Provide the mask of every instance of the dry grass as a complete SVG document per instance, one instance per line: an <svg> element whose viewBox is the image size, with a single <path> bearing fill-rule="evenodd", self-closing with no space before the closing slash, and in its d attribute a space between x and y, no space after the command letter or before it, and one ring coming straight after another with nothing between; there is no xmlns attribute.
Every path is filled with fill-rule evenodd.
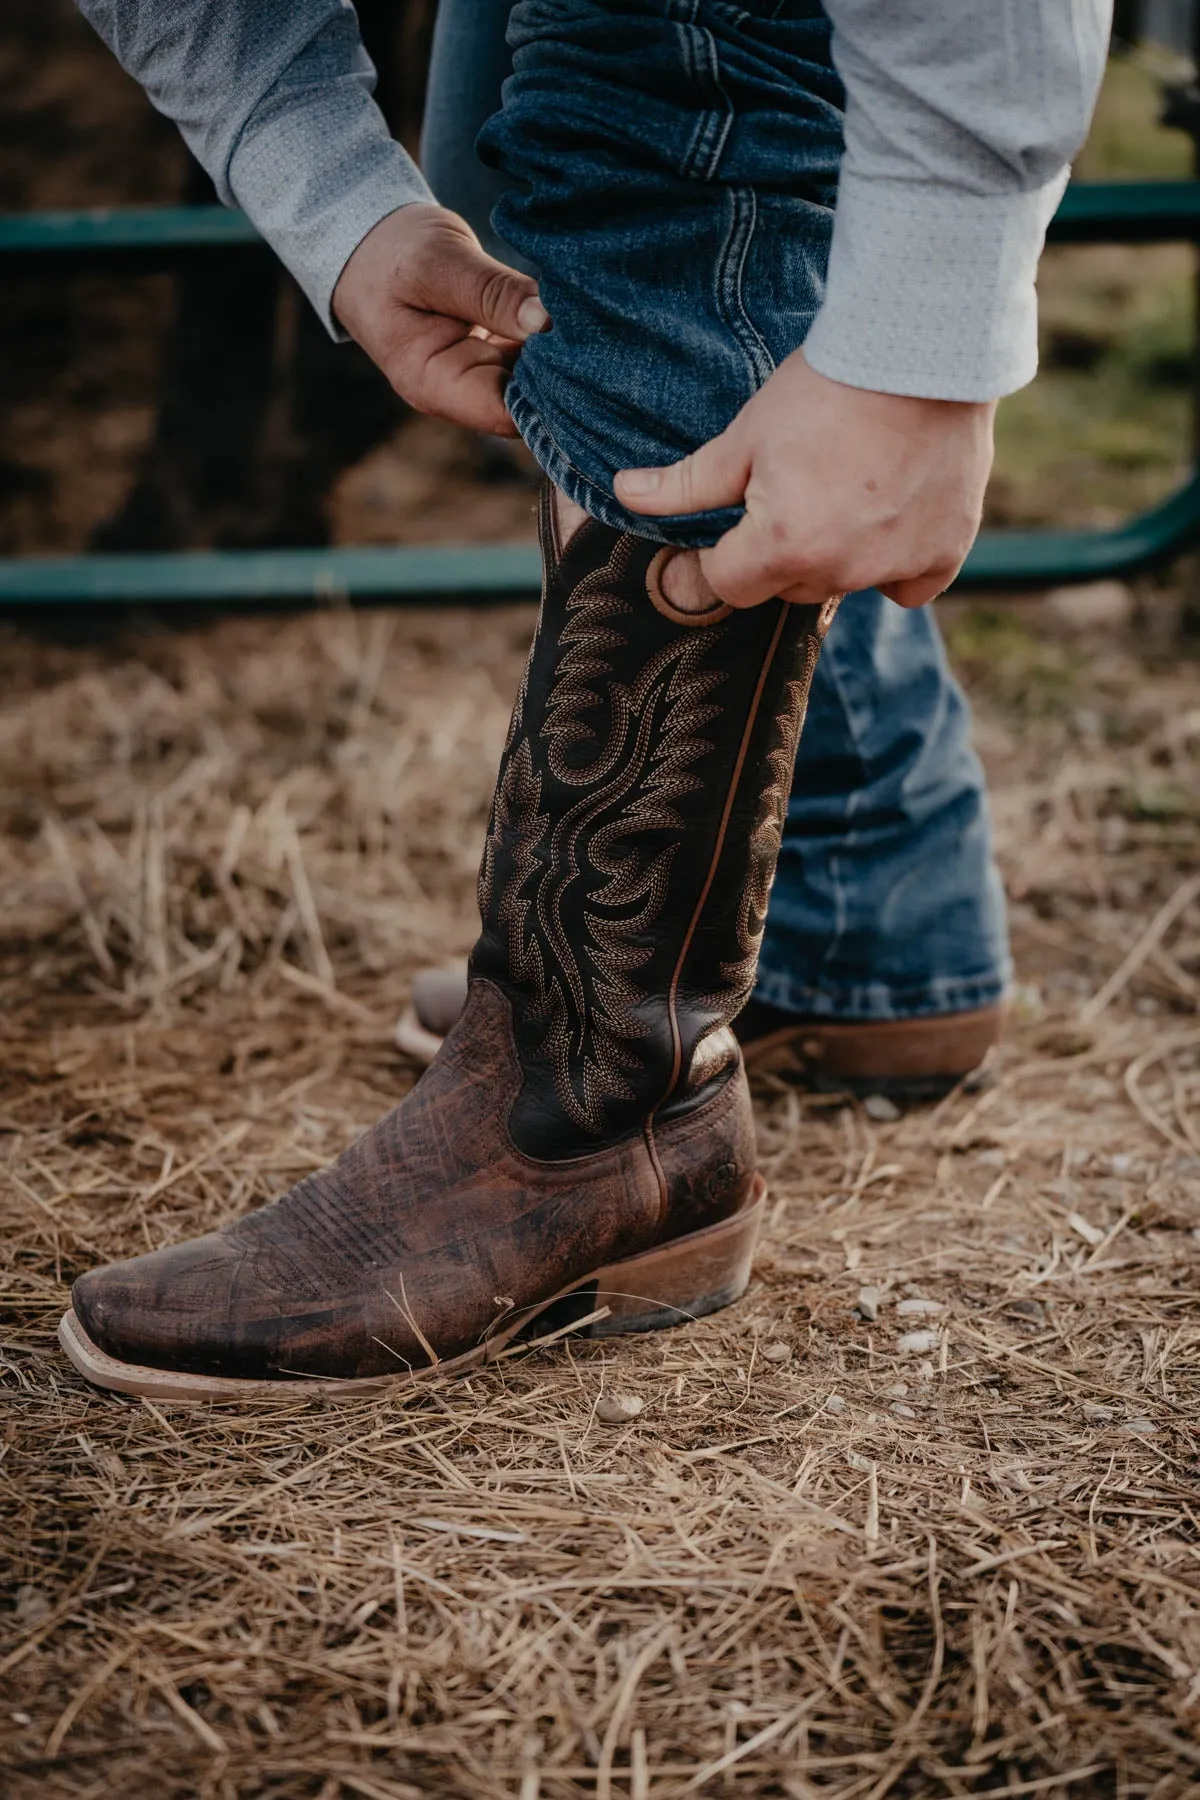
<svg viewBox="0 0 1200 1800"><path fill-rule="evenodd" d="M0 1128L6 1453L0 1465L0 1748L10 1800L95 1796L621 1797L738 1793L844 1800L923 1795L1182 1796L1196 1791L1200 1644L1196 1442L1200 909L1196 901L1200 724L1193 670L1142 667L1129 651L962 618L956 635L981 703L1026 986L1018 1028L989 1086L890 1124L782 1089L761 1094L761 1144L775 1209L750 1295L722 1317L644 1342L549 1348L462 1381L374 1402L206 1410L145 1404L90 1392L58 1355L52 1333L71 1276L98 1259L168 1241L237 1213L329 1155L409 1085L387 1031L415 964L471 938L470 887L487 791L530 618L519 611L232 620L56 648L9 636L0 724ZM603 1383L637 1390L647 1407L630 1426L601 1425L593 1410ZM875 1325L852 1311L863 1284L884 1290Z"/></svg>

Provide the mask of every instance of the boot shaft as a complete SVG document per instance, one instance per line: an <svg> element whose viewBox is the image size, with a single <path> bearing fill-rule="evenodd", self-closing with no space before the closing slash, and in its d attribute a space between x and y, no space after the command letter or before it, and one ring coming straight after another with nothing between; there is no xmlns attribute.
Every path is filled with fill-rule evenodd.
<svg viewBox="0 0 1200 1800"><path fill-rule="evenodd" d="M740 612L718 604L703 614L680 614L662 590L662 572L673 551L588 520L560 550L549 495L542 504L543 592L538 624L502 758L479 881L482 932L472 956L472 973L494 981L510 999L524 1085L508 1121L516 1147L540 1158L579 1155L702 1098L737 1062L727 1026L750 995L809 684L833 607L797 607L778 601Z"/></svg>

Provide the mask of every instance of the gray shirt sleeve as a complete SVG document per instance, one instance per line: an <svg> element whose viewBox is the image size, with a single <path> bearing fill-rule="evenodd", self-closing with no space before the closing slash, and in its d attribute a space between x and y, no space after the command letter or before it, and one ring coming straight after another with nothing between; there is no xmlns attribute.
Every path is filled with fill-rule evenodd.
<svg viewBox="0 0 1200 1800"><path fill-rule="evenodd" d="M979 400L1008 393L1033 377L1037 359L1034 279L1045 231L1067 179L1070 158L1085 134L1103 68L1112 0L825 0L834 28L834 57L847 89L846 139L825 299L804 348L815 369L849 385L937 398ZM417 168L391 137L371 97L375 77L347 0L79 0L82 9L159 109L175 120L226 202L241 205L301 284L332 332L331 294L347 258L374 224L401 205L433 198Z"/></svg>
<svg viewBox="0 0 1200 1800"><path fill-rule="evenodd" d="M909 395L972 401L999 397L1027 383L1037 370L1035 274L1046 231L1068 177L1070 160L1086 134L1103 70L1112 14L1109 0L825 0L834 29L833 54L847 91L845 141L825 299L804 348L817 371L849 385Z"/></svg>
<svg viewBox="0 0 1200 1800"><path fill-rule="evenodd" d="M303 288L331 332L343 337L330 310L333 288L351 253L376 223L402 205L433 199L425 181L402 147L394 141L372 97L376 73L361 43L355 13L346 0L79 0L80 8L159 110L175 121L225 203L241 206Z"/></svg>

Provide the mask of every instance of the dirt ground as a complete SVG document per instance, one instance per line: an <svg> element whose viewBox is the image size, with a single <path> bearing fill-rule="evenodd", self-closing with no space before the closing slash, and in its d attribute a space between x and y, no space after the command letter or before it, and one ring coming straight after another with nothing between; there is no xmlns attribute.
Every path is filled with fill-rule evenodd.
<svg viewBox="0 0 1200 1800"><path fill-rule="evenodd" d="M1196 1260L1200 1255L1200 687L1172 614L1178 591L1104 592L945 612L992 782L1020 976L1011 1033L983 1083L908 1115L768 1083L756 1095L772 1211L749 1294L726 1314L643 1342L549 1346L456 1382L367 1402L189 1410L98 1395L74 1375L53 1340L70 1280L84 1268L230 1219L327 1159L415 1080L390 1037L414 967L469 944L484 809L532 618L527 608L0 623L0 1785L6 1800L412 1800L675 1800L698 1792L820 1800L1033 1795L1182 1800L1200 1780ZM1045 290L1060 366L1005 415L994 517L1108 518L1167 486L1184 452L1190 266L1174 249L1119 264L1104 250L1065 253ZM0 291L0 550L81 550L123 503L151 444L174 303L169 281L35 278ZM6 210L178 199L184 177L179 148L62 0L10 0L0 39L0 203ZM327 501L335 541L503 539L530 531L522 481L488 481L453 431L409 419L342 470ZM1120 96L1143 142L1156 98L1133 70ZM645 1402L625 1427L596 1417L604 1388ZM855 1311L863 1287L881 1290L874 1323Z"/></svg>
<svg viewBox="0 0 1200 1800"><path fill-rule="evenodd" d="M417 963L470 942L472 881L488 790L531 619L528 611L331 613L124 626L71 643L5 628L0 733L0 1279L5 1441L0 1480L0 1787L14 1800L99 1796L469 1796L474 1800L744 1793L797 1800L1025 1794L1179 1797L1195 1792L1200 1681L1196 1265L1200 1250L1199 711L1195 663L1147 651L1147 620L1123 625L1112 593L1108 629L1079 634L1063 601L949 614L956 657L976 700L1013 911L1020 980L1014 1029L985 1084L889 1122L858 1103L767 1085L757 1099L771 1216L748 1296L724 1315L641 1342L550 1346L469 1378L373 1401L189 1410L92 1393L57 1352L53 1331L73 1275L100 1260L177 1239L235 1215L330 1156L412 1083L389 1032ZM645 1410L625 1427L597 1420L601 1389L635 1391ZM864 1285L883 1290L874 1324L854 1311Z"/></svg>

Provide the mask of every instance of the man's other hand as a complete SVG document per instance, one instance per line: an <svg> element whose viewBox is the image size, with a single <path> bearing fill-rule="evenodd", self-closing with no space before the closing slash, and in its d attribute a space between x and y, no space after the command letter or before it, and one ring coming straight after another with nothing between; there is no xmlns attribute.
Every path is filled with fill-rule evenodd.
<svg viewBox="0 0 1200 1800"><path fill-rule="evenodd" d="M786 359L722 434L682 461L663 469L625 471L616 477L616 497L630 511L654 516L683 515L745 502L745 517L699 558L701 571L715 593L732 606L749 607L775 596L802 603L819 603L836 594L875 586L904 607L921 606L943 591L955 577L976 535L993 451L994 402L968 403L905 397L854 388L819 375L798 350Z"/></svg>
<svg viewBox="0 0 1200 1800"><path fill-rule="evenodd" d="M503 400L508 374L524 341L548 323L533 279L489 257L465 220L439 206L417 203L392 212L370 231L349 258L334 290L332 305L337 319L381 369L397 393L414 408L486 432L511 438L517 435Z"/></svg>

